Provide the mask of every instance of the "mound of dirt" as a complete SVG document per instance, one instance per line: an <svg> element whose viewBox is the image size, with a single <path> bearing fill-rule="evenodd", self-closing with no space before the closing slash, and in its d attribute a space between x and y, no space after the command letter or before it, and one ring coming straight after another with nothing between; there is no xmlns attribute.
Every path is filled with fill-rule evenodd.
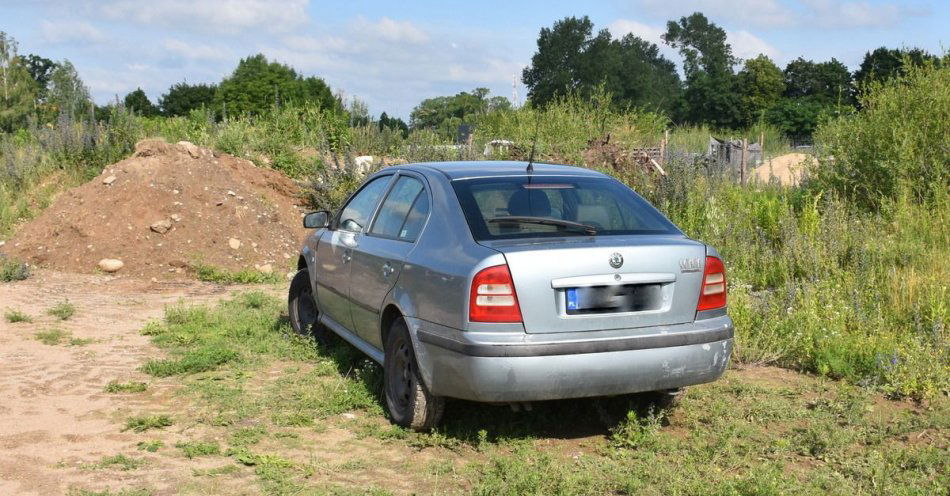
<svg viewBox="0 0 950 496"><path fill-rule="evenodd" d="M38 265L73 272L88 273L113 269L119 264L118 274L143 277L181 278L198 262L233 270L254 269L286 273L295 262L297 251L305 233L300 221L302 212L296 183L277 171L259 168L246 160L200 148L188 142L171 144L158 140L144 140L137 145L133 156L106 168L99 177L77 188L64 192L41 216L21 227L2 249L5 253ZM121 264L99 263L107 259L120 260Z"/></svg>
<svg viewBox="0 0 950 496"><path fill-rule="evenodd" d="M797 185L801 181L804 171L805 163L809 155L802 153L788 153L765 161L762 165L754 169L754 176L759 182L768 183L773 177L781 184L787 186Z"/></svg>

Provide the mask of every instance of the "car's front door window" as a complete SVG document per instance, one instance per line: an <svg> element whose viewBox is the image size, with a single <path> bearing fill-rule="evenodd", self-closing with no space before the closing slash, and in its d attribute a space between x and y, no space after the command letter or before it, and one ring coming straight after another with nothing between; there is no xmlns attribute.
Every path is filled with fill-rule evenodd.
<svg viewBox="0 0 950 496"><path fill-rule="evenodd" d="M354 196L343 209L340 216L338 225L340 230L358 233L362 232L366 227L376 205L388 186L392 176L384 176L373 180L369 183Z"/></svg>

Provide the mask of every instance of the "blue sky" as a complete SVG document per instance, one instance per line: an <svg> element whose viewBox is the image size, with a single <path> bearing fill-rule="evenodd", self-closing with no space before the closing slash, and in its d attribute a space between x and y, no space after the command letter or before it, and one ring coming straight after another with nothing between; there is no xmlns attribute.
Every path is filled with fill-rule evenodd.
<svg viewBox="0 0 950 496"><path fill-rule="evenodd" d="M526 92L520 81L520 72L534 53L538 30L566 16L589 15L597 28L608 28L616 38L630 32L658 44L668 57L679 63L678 55L659 41L667 21L699 10L727 31L735 54L746 59L765 52L781 66L800 56L818 61L834 57L855 70L866 51L879 47L920 47L939 55L949 44L950 2L944 0L876 1L790 0L622 0L594 2L540 1L418 1L414 2L286 0L0 0L0 28L20 41L20 52L73 61L96 101L102 104L141 86L154 101L174 82L217 82L234 68L239 58L258 52L293 66L305 74L319 75L347 98L357 97L368 104L373 115L385 111L405 118L420 99L483 87L511 99L513 75L518 79L515 89L521 102Z"/></svg>

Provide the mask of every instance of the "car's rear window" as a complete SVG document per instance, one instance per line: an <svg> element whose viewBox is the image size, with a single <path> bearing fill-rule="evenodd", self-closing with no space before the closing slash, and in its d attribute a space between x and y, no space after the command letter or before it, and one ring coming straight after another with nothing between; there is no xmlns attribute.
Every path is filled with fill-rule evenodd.
<svg viewBox="0 0 950 496"><path fill-rule="evenodd" d="M472 233L476 240L487 240L574 235L586 235L583 229L529 222L503 221L504 217L544 219L582 224L596 229L596 235L663 234L679 233L678 229L658 211L634 192L614 179L564 176L547 176L535 175L455 180L453 185Z"/></svg>

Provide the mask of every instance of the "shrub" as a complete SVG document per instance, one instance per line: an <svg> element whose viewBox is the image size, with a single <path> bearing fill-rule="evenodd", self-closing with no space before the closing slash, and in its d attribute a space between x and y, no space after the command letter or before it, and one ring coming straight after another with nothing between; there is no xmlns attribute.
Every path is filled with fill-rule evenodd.
<svg viewBox="0 0 950 496"><path fill-rule="evenodd" d="M904 73L883 83L872 83L861 97L862 111L852 116L838 118L818 127L816 142L820 143L823 158L815 171L820 186L834 190L866 209L880 209L886 199L893 199L906 193L918 202L932 202L950 188L950 156L946 147L947 138L950 134L950 66L928 64L921 66L909 65Z"/></svg>

